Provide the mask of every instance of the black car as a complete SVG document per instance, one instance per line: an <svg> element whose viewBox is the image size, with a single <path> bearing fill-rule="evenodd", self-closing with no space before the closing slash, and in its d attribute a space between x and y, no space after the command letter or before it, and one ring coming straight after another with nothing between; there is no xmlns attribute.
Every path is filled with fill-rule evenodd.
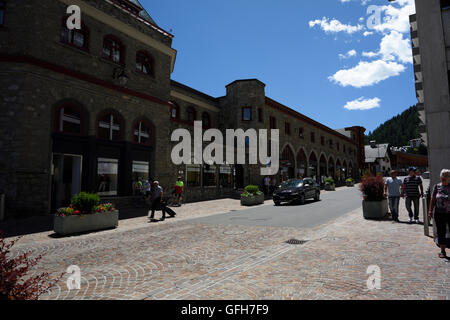
<svg viewBox="0 0 450 320"><path fill-rule="evenodd" d="M299 202L300 204L304 204L306 199L312 198L316 201L320 201L320 185L316 183L313 179L309 178L303 179L295 179L289 180L283 183L279 188L274 191L273 196L273 200L275 205L279 205L283 202Z"/></svg>

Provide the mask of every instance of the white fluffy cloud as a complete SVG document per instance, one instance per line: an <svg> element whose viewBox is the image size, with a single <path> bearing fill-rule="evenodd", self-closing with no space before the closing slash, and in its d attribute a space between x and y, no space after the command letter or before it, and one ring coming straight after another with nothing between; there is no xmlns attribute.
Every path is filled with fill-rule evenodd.
<svg viewBox="0 0 450 320"><path fill-rule="evenodd" d="M355 57L357 54L356 50L352 49L353 50L349 50L347 53L343 54L339 54L339 58L343 59L347 59L353 57Z"/></svg>
<svg viewBox="0 0 450 320"><path fill-rule="evenodd" d="M405 66L393 61L376 60L369 62L361 61L358 65L350 69L340 70L333 75L329 77L329 80L344 87L351 86L359 88L376 84L391 77L398 75L405 70Z"/></svg>
<svg viewBox="0 0 450 320"><path fill-rule="evenodd" d="M414 0L397 0L391 4L382 6L381 5L381 10L383 18L381 24L374 26L374 30L384 33L385 32L389 32L393 30L402 33L406 33L410 31L409 16L415 13L415 4Z"/></svg>
<svg viewBox="0 0 450 320"><path fill-rule="evenodd" d="M357 99L352 101L347 102L344 108L348 110L368 110L381 107L380 106L380 104L381 100L377 97L376 97L372 99L365 99L365 97L361 97Z"/></svg>
<svg viewBox="0 0 450 320"><path fill-rule="evenodd" d="M381 56L383 60L390 61L394 61L397 59L402 63L412 63L412 51L409 39L404 39L402 34L396 31L391 31L391 33L385 35L381 41L380 48L378 52L363 52L362 55L370 58L374 57Z"/></svg>
<svg viewBox="0 0 450 320"><path fill-rule="evenodd" d="M344 32L348 34L352 34L359 31L363 30L364 27L361 25L355 25L357 26L341 23L339 20L335 19L331 19L324 17L321 20L317 19L318 20L309 21L309 25L311 29L317 25L324 31L328 33L333 33Z"/></svg>

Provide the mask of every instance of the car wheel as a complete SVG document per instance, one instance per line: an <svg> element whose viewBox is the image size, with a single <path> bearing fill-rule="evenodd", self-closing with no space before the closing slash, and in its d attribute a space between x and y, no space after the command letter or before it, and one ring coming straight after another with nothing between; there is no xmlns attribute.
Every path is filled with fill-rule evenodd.
<svg viewBox="0 0 450 320"><path fill-rule="evenodd" d="M303 193L301 196L300 194L299 202L302 206L305 202L305 196Z"/></svg>
<svg viewBox="0 0 450 320"><path fill-rule="evenodd" d="M317 190L314 198L315 201L319 201L320 199L320 192L318 191Z"/></svg>
<svg viewBox="0 0 450 320"><path fill-rule="evenodd" d="M279 206L281 203L282 202L276 201L274 201L275 206Z"/></svg>

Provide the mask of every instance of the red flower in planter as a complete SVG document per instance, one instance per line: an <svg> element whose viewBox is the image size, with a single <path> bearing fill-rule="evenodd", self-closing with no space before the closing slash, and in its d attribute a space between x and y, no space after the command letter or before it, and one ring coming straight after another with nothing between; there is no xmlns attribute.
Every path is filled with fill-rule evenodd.
<svg viewBox="0 0 450 320"><path fill-rule="evenodd" d="M74 214L78 214L76 215L80 214L80 211L79 210L75 210L74 213Z"/></svg>

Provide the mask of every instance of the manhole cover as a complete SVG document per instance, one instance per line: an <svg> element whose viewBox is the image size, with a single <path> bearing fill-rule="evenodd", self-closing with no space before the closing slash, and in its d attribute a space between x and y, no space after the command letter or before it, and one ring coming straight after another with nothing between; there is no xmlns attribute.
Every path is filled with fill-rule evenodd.
<svg viewBox="0 0 450 320"><path fill-rule="evenodd" d="M295 239L291 239L285 242L288 244L295 245L302 245L308 242L308 240L301 240Z"/></svg>
<svg viewBox="0 0 450 320"><path fill-rule="evenodd" d="M394 242L384 241L371 241L366 243L368 244L367 245L372 247L387 248L398 247L401 245L399 244Z"/></svg>
<svg viewBox="0 0 450 320"><path fill-rule="evenodd" d="M223 232L223 234L228 235L237 235L246 233L246 231L240 230L230 230L232 231L227 231Z"/></svg>
<svg viewBox="0 0 450 320"><path fill-rule="evenodd" d="M325 237L320 239L322 241L339 242L348 242L349 240L347 238L343 237Z"/></svg>

